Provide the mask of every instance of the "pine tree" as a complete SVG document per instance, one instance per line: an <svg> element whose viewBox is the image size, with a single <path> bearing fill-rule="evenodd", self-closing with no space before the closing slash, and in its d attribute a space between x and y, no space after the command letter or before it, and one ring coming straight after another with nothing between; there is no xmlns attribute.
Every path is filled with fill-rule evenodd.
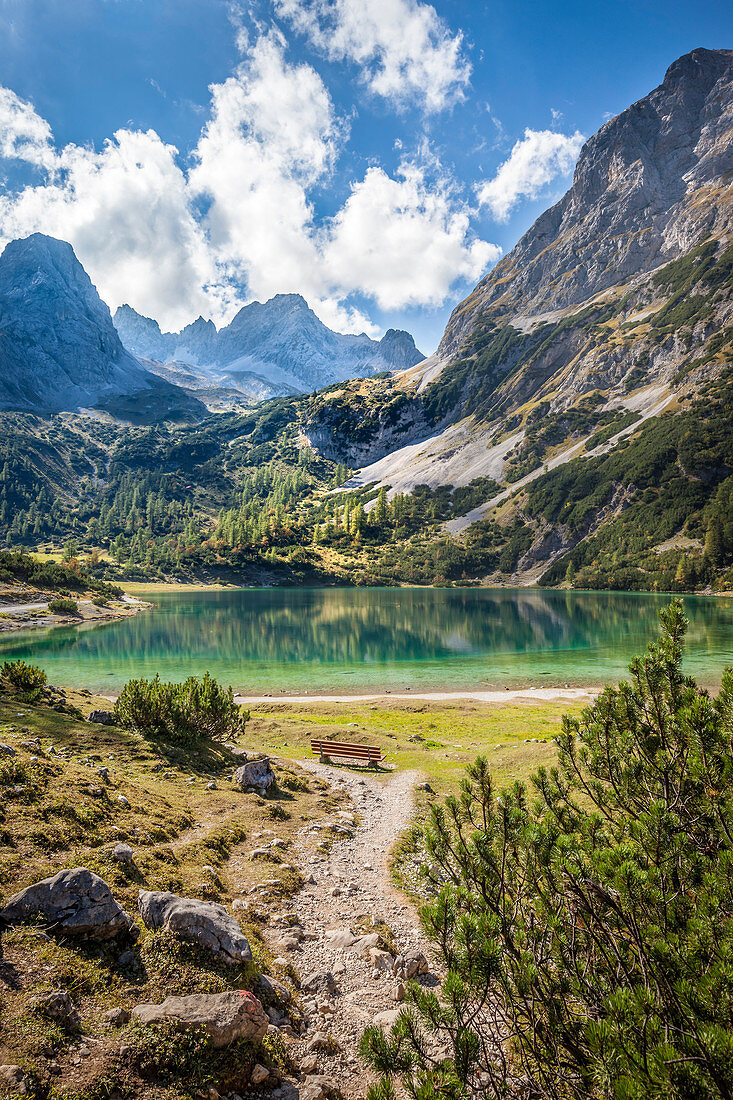
<svg viewBox="0 0 733 1100"><path fill-rule="evenodd" d="M406 1008L387 1037L377 1027L366 1030L361 1052L385 1077L370 1093L371 1100L394 1098L394 1075L414 1100L460 1100L473 1096L562 1100L687 1100L733 1096L733 778L733 670L727 670L716 701L681 672L685 621L679 600L662 612L662 637L630 665L630 681L604 691L579 719L565 718L558 744L559 766L533 775L533 799L521 783L497 793L486 760L480 758L469 770L460 795L435 806L422 838L428 860L423 877L431 897L420 916L445 972L440 992L411 983Z"/></svg>

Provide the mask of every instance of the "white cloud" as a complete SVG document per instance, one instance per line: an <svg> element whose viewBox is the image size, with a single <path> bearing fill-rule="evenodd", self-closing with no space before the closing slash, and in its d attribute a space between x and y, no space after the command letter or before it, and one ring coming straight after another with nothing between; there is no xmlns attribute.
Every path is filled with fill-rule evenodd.
<svg viewBox="0 0 733 1100"><path fill-rule="evenodd" d="M103 297L112 308L124 301L172 326L185 323L199 312L220 312L228 307L231 294L221 285L202 230L191 214L186 180L176 161L177 149L163 143L155 131L140 132L120 130L98 152L71 144L53 154L54 169L45 182L0 197L0 235L3 242L38 231L69 241ZM39 164L35 150L31 149L23 159Z"/></svg>
<svg viewBox="0 0 733 1100"><path fill-rule="evenodd" d="M401 168L399 180L392 178L380 167L371 167L363 179L352 186L351 194L332 222L324 252L326 268L334 283L372 296L382 309L394 309L417 304L441 304L456 280L475 280L501 255L497 246L471 237L468 210L454 199L445 180L427 187L424 169L406 162Z"/></svg>
<svg viewBox="0 0 733 1100"><path fill-rule="evenodd" d="M417 0L275 0L275 11L331 59L352 61L362 68L364 80L372 92L399 105L416 101L427 111L439 111L462 97L472 69L464 54L462 34L452 34L431 5Z"/></svg>
<svg viewBox="0 0 733 1100"><path fill-rule="evenodd" d="M302 293L326 324L346 332L377 331L353 298L371 300L386 310L444 302L458 280L475 280L500 253L495 246L475 238L470 226L471 211L436 165L429 163L429 151L423 150L420 165L404 163L394 178L377 166L351 184L350 192L333 218L317 219L311 199L313 190L328 183L348 134L318 73L309 64L288 62L283 36L273 30L246 46L242 62L230 78L212 86L208 119L188 163L154 131L119 130L98 150L71 144L58 148L48 123L9 90L0 88L0 155L25 162L39 173L34 183L0 193L0 244L38 230L69 241L111 309L124 302L175 330L202 313L223 324L244 301L290 291Z"/></svg>
<svg viewBox="0 0 733 1100"><path fill-rule="evenodd" d="M583 135L578 131L571 135L565 135L546 130L536 131L526 128L522 139L516 142L509 157L499 168L493 179L483 182L477 189L479 204L488 206L496 220L502 222L507 220L512 209L523 198L536 199L544 189L558 177L567 175L572 170L584 140Z"/></svg>
<svg viewBox="0 0 733 1100"><path fill-rule="evenodd" d="M52 145L52 133L49 124L37 114L33 106L29 103L20 99L12 90L0 86L0 157L10 159L19 159L41 168L52 169L55 164L55 152Z"/></svg>

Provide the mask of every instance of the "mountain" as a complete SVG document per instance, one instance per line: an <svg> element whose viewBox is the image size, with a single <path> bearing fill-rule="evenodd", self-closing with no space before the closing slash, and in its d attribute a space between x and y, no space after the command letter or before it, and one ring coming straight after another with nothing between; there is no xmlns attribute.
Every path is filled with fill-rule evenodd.
<svg viewBox="0 0 733 1100"><path fill-rule="evenodd" d="M682 394L695 392L722 367L730 346L733 195L733 51L696 49L672 64L659 88L605 124L582 148L569 192L537 220L519 242L454 310L435 355L393 379L392 393L371 394L371 432L354 446L344 426L348 394L335 415L332 401L317 408L308 431L326 447L331 428L338 426L347 460L353 465L383 457L382 466L369 465L357 481L385 480L403 489L422 482L463 484L477 475L503 476L542 467L545 452L578 435L561 431L568 416L590 432L600 422L634 413L643 418L674 406ZM409 454L398 449L403 440L411 446Z"/></svg>
<svg viewBox="0 0 733 1100"><path fill-rule="evenodd" d="M378 343L365 335L345 335L334 332L322 323L299 294L279 294L264 303L254 302L244 306L227 326L217 331L213 323L200 317L178 333L163 333L156 321L140 315L128 305L120 306L114 315L114 323L125 347L134 354L166 364L175 361L187 364L215 383L247 392L268 383L273 395L285 392L309 392L344 379L412 367L423 359L410 333L390 329Z"/></svg>
<svg viewBox="0 0 733 1100"><path fill-rule="evenodd" d="M457 537L482 520L525 524L523 550L511 571L517 580L534 580L572 552L577 566L605 534L634 515L649 541L663 528L700 546L703 517L696 511L733 471L726 435L729 372L733 359L733 51L699 48L673 62L659 87L604 125L581 149L570 191L540 217L517 244L454 310L435 355L367 393L368 381L314 402L304 434L323 454L361 468L347 486L387 485L391 491L410 491L416 486L464 486L489 478L484 501L446 526ZM573 500L574 523L563 523L562 503ZM669 498L665 487L681 470L682 482ZM658 496L655 508L639 508L643 494Z"/></svg>
<svg viewBox="0 0 733 1100"><path fill-rule="evenodd" d="M177 388L146 371L122 345L109 312L68 243L38 233L9 243L0 256L0 408L45 413L88 406L105 406L129 419L188 418L206 413L204 407Z"/></svg>

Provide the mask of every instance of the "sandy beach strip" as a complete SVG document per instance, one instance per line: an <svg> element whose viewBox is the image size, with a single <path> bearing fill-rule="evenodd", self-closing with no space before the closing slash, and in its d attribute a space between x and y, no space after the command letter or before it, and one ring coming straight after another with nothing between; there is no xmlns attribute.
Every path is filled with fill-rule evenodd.
<svg viewBox="0 0 733 1100"><path fill-rule="evenodd" d="M497 704L512 702L591 702L602 689L598 688L548 688L528 688L447 692L391 692L363 694L339 695L308 694L304 695L271 694L255 696L235 695L235 702L242 705L258 705L272 703L307 704L339 703L357 705L361 703L417 701L437 703L451 703L474 702Z"/></svg>

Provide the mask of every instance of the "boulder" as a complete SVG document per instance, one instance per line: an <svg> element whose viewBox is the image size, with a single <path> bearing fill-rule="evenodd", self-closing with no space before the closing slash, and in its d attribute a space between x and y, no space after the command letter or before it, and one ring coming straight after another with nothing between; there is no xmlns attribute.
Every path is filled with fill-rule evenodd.
<svg viewBox="0 0 733 1100"><path fill-rule="evenodd" d="M21 1067L14 1065L7 1064L5 1065L0 1065L0 1083L6 1087L14 1090L22 1095L27 1094L27 1087L25 1083L25 1076Z"/></svg>
<svg viewBox="0 0 733 1100"><path fill-rule="evenodd" d="M301 991L307 993L318 993L330 995L336 992L336 983L332 973L328 971L323 970L310 973L301 982Z"/></svg>
<svg viewBox="0 0 733 1100"><path fill-rule="evenodd" d="M106 725L111 725L115 724L115 721L113 713L107 710L93 710L90 714L87 720L88 722Z"/></svg>
<svg viewBox="0 0 733 1100"><path fill-rule="evenodd" d="M375 970L388 972L392 972L395 960L391 953L377 947L371 947L368 953L369 963Z"/></svg>
<svg viewBox="0 0 733 1100"><path fill-rule="evenodd" d="M274 977L267 975L261 975L259 979L259 985L270 998L278 1000L285 1004L289 1004L292 999L292 992L286 985Z"/></svg>
<svg viewBox="0 0 733 1100"><path fill-rule="evenodd" d="M229 965L251 961L252 957L250 946L237 920L220 904L189 898L182 898L167 892L139 891L138 907L144 923L151 930L165 929L180 939L200 944Z"/></svg>
<svg viewBox="0 0 733 1100"><path fill-rule="evenodd" d="M76 1027L80 1023L80 1018L76 1008L68 992L57 990L39 996L32 1003L33 1011L39 1015L58 1022L68 1027Z"/></svg>
<svg viewBox="0 0 733 1100"><path fill-rule="evenodd" d="M256 1063L252 1070L250 1078L250 1084L254 1086L258 1086L264 1083L269 1078L270 1074L268 1068L259 1063Z"/></svg>
<svg viewBox="0 0 733 1100"><path fill-rule="evenodd" d="M377 1013L372 1020L372 1024L384 1030L393 1027L400 1015L401 1009L390 1009Z"/></svg>
<svg viewBox="0 0 733 1100"><path fill-rule="evenodd" d="M338 1087L334 1081L329 1078L317 1075L307 1075L299 1091L299 1100L324 1100L324 1098L330 1098L330 1100L338 1100L342 1095Z"/></svg>
<svg viewBox="0 0 733 1100"><path fill-rule="evenodd" d="M271 765L269 757L263 755L258 758L250 760L237 768L234 774L234 780L242 789L255 788L262 793L276 783L276 777Z"/></svg>
<svg viewBox="0 0 733 1100"><path fill-rule="evenodd" d="M368 956L370 949L377 947L382 943L381 936L377 933L371 933L362 936L354 941L350 949L355 953L363 957Z"/></svg>
<svg viewBox="0 0 733 1100"><path fill-rule="evenodd" d="M213 994L197 994L180 997L170 997L160 1004L140 1004L132 1010L132 1019L142 1024L153 1026L171 1022L182 1030L195 1027L203 1027L211 1038L215 1048L225 1047L238 1038L258 1042L265 1036L269 1022L260 1002L253 994L243 990L230 990L225 992Z"/></svg>
<svg viewBox="0 0 733 1100"><path fill-rule="evenodd" d="M39 919L47 922L48 929L61 932L65 935L100 941L109 940L123 932L129 932L134 926L131 918L114 899L109 887L102 878L83 867L61 870L55 875L30 886L11 897L0 911L0 924L6 927Z"/></svg>
<svg viewBox="0 0 733 1100"><path fill-rule="evenodd" d="M395 973L406 979L412 979L425 974L429 973L429 964L427 959L424 954L417 949L412 949L405 952L395 960L394 969Z"/></svg>
<svg viewBox="0 0 733 1100"><path fill-rule="evenodd" d="M350 948L356 944L358 938L349 930L333 930L325 932L325 938L327 946L336 950L340 949L345 950Z"/></svg>
<svg viewBox="0 0 733 1100"><path fill-rule="evenodd" d="M0 743L0 755L5 755L13 758L16 754L15 748L8 744Z"/></svg>
<svg viewBox="0 0 733 1100"><path fill-rule="evenodd" d="M134 863L134 854L132 848L125 843L119 842L112 848L112 858L121 863L130 865Z"/></svg>
<svg viewBox="0 0 733 1100"><path fill-rule="evenodd" d="M102 1019L107 1026L112 1027L120 1027L126 1025L130 1019L130 1012L122 1006L118 1006L103 1013Z"/></svg>

